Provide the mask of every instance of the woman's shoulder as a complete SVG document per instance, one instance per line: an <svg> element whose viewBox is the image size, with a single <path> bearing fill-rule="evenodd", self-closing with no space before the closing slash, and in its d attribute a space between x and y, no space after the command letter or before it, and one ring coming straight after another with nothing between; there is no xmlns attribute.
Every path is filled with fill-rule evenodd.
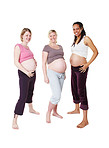
<svg viewBox="0 0 109 148"><path fill-rule="evenodd" d="M49 45L45 45L43 49L43 51L44 51L48 52L49 50Z"/></svg>
<svg viewBox="0 0 109 148"><path fill-rule="evenodd" d="M58 45L59 49L63 50L63 48L59 43Z"/></svg>
<svg viewBox="0 0 109 148"><path fill-rule="evenodd" d="M21 45L22 44L17 43L15 46L15 49L17 47L18 48L19 47L20 49Z"/></svg>
<svg viewBox="0 0 109 148"><path fill-rule="evenodd" d="M47 44L45 45L43 46L45 47L50 46Z"/></svg>
<svg viewBox="0 0 109 148"><path fill-rule="evenodd" d="M57 45L61 48L63 47L59 44Z"/></svg>
<svg viewBox="0 0 109 148"><path fill-rule="evenodd" d="M22 51L23 49L22 50L22 45L18 43L17 43L14 48L15 50L19 50Z"/></svg>
<svg viewBox="0 0 109 148"><path fill-rule="evenodd" d="M88 36L84 36L84 40L87 41L91 41L91 38Z"/></svg>
<svg viewBox="0 0 109 148"><path fill-rule="evenodd" d="M49 48L50 47L47 43L44 47L45 48Z"/></svg>
<svg viewBox="0 0 109 148"><path fill-rule="evenodd" d="M88 36L84 36L84 44L87 45L90 41L91 43L91 38Z"/></svg>

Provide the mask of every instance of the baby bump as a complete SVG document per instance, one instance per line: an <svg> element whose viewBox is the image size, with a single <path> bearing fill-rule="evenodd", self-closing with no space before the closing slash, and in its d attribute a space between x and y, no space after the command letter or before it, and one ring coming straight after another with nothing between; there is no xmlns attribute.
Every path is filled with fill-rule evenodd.
<svg viewBox="0 0 109 148"><path fill-rule="evenodd" d="M25 61L24 61L21 63L24 68L28 71L35 71L36 69L36 65L34 59L30 59Z"/></svg>
<svg viewBox="0 0 109 148"><path fill-rule="evenodd" d="M86 58L80 56L75 54L72 54L70 58L70 64L73 66L79 66L83 64L86 64L87 63Z"/></svg>
<svg viewBox="0 0 109 148"><path fill-rule="evenodd" d="M64 73L66 69L67 68L66 63L64 59L58 59L54 61L48 65L48 68L59 73Z"/></svg>

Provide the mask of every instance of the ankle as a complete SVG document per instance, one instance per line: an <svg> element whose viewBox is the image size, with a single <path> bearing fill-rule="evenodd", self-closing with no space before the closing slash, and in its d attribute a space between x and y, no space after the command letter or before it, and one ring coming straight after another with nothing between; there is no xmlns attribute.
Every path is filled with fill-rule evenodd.
<svg viewBox="0 0 109 148"><path fill-rule="evenodd" d="M88 122L88 119L83 119L82 122Z"/></svg>
<svg viewBox="0 0 109 148"><path fill-rule="evenodd" d="M16 124L17 124L17 119L15 118L13 118L13 123Z"/></svg>
<svg viewBox="0 0 109 148"><path fill-rule="evenodd" d="M80 112L80 108L75 108L75 111Z"/></svg>
<svg viewBox="0 0 109 148"><path fill-rule="evenodd" d="M57 114L57 111L53 111L53 114Z"/></svg>
<svg viewBox="0 0 109 148"><path fill-rule="evenodd" d="M33 109L33 107L32 103L28 103L29 109Z"/></svg>
<svg viewBox="0 0 109 148"><path fill-rule="evenodd" d="M17 120L18 116L17 114L14 114L14 119Z"/></svg>

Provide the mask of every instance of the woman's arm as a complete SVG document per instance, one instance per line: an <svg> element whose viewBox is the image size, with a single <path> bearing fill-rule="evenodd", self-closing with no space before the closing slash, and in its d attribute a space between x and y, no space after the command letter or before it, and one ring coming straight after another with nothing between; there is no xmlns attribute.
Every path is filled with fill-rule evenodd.
<svg viewBox="0 0 109 148"><path fill-rule="evenodd" d="M44 81L47 83L49 83L49 80L47 74L47 66L46 65L47 61L48 53L43 51L42 54L42 66L44 77Z"/></svg>
<svg viewBox="0 0 109 148"><path fill-rule="evenodd" d="M89 48L90 46L90 48L93 52L93 54L91 58L87 63L88 64L84 64L84 66L82 68L84 72L85 68L86 70L88 66L89 67L90 64L94 61L98 54L98 51L96 47L92 41L87 35L84 39L84 44L88 46Z"/></svg>
<svg viewBox="0 0 109 148"><path fill-rule="evenodd" d="M29 77L32 77L33 75L33 74L25 69L19 62L20 53L20 49L19 46L16 46L14 49L14 63L18 69L22 71L24 73Z"/></svg>

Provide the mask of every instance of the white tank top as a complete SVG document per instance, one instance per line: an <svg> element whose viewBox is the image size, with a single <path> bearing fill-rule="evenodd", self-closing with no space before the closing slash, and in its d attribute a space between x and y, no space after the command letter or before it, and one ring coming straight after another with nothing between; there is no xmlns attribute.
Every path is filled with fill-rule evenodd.
<svg viewBox="0 0 109 148"><path fill-rule="evenodd" d="M77 44L73 45L71 48L72 53L79 55L79 56L87 58L88 52L88 45L87 47L84 43L84 36L81 41Z"/></svg>

